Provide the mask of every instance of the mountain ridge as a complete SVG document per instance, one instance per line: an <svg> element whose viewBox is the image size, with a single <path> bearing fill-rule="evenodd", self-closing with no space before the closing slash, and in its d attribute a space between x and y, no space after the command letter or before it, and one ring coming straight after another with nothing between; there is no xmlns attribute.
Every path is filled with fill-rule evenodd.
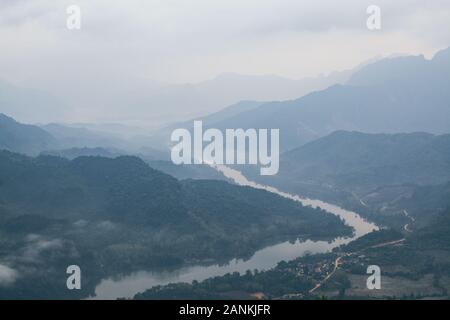
<svg viewBox="0 0 450 320"><path fill-rule="evenodd" d="M420 57L400 57L381 60L363 67L353 74L353 80L345 84L335 84L324 90L313 92L294 100L266 103L255 109L235 115L215 124L219 129L230 128L280 128L280 148L284 151L289 150L338 130L357 131L372 133L390 133L423 131L438 134L448 133L450 126L450 92L447 87L450 80L450 61L447 57L450 48L437 53L433 59L427 60ZM396 69L400 72L391 72Z"/></svg>

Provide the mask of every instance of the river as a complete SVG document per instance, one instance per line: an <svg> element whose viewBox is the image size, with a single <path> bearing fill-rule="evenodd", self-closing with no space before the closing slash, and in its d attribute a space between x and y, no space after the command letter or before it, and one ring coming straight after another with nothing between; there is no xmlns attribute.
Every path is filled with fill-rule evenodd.
<svg viewBox="0 0 450 320"><path fill-rule="evenodd" d="M282 260L289 261L309 253L325 253L340 245L348 243L378 228L376 225L365 220L356 213L322 201L309 199L283 192L273 187L258 184L249 180L238 171L225 166L214 166L214 168L239 185L262 189L299 202L306 206L311 206L315 208L320 208L342 218L346 224L354 228L354 236L345 238L337 238L332 241L298 241L294 243L286 242L264 248L258 251L248 260L234 259L225 265L212 265L208 266L200 265L181 268L175 271L160 272L142 271L123 277L105 279L96 287L94 299L102 299L131 298L136 294L157 285L165 285L170 283L183 282L201 281L211 277L220 276L227 273L238 272L243 273L248 270L267 270L274 267Z"/></svg>

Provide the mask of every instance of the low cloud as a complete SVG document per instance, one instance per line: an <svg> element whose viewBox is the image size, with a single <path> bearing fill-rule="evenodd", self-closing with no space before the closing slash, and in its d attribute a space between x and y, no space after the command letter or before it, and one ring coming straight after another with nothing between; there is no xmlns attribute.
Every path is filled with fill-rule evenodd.
<svg viewBox="0 0 450 320"><path fill-rule="evenodd" d="M0 265L0 286L5 286L10 285L14 283L18 277L18 272L15 270L5 265L1 264Z"/></svg>
<svg viewBox="0 0 450 320"><path fill-rule="evenodd" d="M22 255L20 259L25 262L38 262L40 258L40 255L46 251L59 249L63 247L63 241L60 239L54 239L48 240L38 235L29 235L27 239L29 243L25 247Z"/></svg>

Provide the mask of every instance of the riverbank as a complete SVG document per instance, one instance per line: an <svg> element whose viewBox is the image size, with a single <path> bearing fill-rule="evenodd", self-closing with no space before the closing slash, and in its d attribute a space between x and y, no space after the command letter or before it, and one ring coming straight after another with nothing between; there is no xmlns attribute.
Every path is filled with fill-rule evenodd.
<svg viewBox="0 0 450 320"><path fill-rule="evenodd" d="M200 281L234 272L244 273L248 270L268 270L274 268L281 261L289 261L308 254L328 253L335 248L348 243L366 234L379 229L376 225L367 221L354 212L349 211L322 201L309 199L279 191L275 188L258 184L247 179L239 171L223 166L218 166L214 168L239 185L265 190L314 208L320 208L339 217L356 231L352 237L340 237L330 241L316 241L308 240L304 241L286 242L264 248L258 251L248 260L236 259L231 260L228 264L204 266L200 265L182 268L178 270L166 272L155 272L141 271L119 279L112 278L103 280L96 288L96 299L101 299L131 298L136 294L156 286L166 285L172 283Z"/></svg>

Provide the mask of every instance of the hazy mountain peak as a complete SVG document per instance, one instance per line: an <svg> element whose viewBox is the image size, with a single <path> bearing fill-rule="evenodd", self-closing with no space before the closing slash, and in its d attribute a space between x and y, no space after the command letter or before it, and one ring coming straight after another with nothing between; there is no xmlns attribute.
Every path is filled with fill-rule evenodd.
<svg viewBox="0 0 450 320"><path fill-rule="evenodd" d="M0 112L0 149L2 149L29 154L37 154L44 149L49 148L55 145L56 139L50 134L44 130L36 126L21 124L14 119Z"/></svg>
<svg viewBox="0 0 450 320"><path fill-rule="evenodd" d="M417 56L406 56L391 58L386 58L366 66L351 76L349 83L347 84L354 85L361 85L365 86L374 85L382 85L387 82L396 81L401 81L406 78L411 77L411 73L420 75L428 62L422 54Z"/></svg>
<svg viewBox="0 0 450 320"><path fill-rule="evenodd" d="M0 113L0 121L10 121L17 122L14 119L8 116L3 113Z"/></svg>
<svg viewBox="0 0 450 320"><path fill-rule="evenodd" d="M259 80L259 81L263 80L284 81L293 81L293 79L289 79L289 78L274 74L264 74L260 75L244 74L229 72L225 73L222 73L218 75L215 79L216 80Z"/></svg>
<svg viewBox="0 0 450 320"><path fill-rule="evenodd" d="M440 75L450 68L450 47L436 53L432 59L428 60L422 55L414 55L391 57L380 60L370 64L362 68L353 74L348 83L354 85L361 85L365 86L372 85L379 85L397 83L399 82L413 84L427 85L430 78L437 78L446 75ZM431 70L430 67L438 65L440 68ZM449 77L447 72L447 77Z"/></svg>
<svg viewBox="0 0 450 320"><path fill-rule="evenodd" d="M432 62L448 62L446 63L450 64L450 47L446 47L448 48L439 51L435 54L432 60L434 61Z"/></svg>

